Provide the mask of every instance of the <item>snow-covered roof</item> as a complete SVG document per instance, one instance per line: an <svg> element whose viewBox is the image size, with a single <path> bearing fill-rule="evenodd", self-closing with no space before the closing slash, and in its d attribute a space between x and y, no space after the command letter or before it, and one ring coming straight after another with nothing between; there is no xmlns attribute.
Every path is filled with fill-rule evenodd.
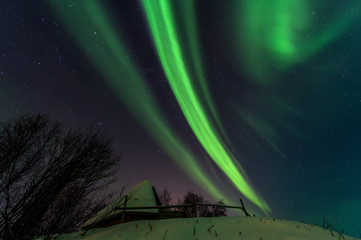
<svg viewBox="0 0 361 240"><path fill-rule="evenodd" d="M122 210L118 210L115 208L120 208L124 207L124 203L127 196L126 207L152 207L157 206L157 202L154 190L152 185L149 180L145 180L134 187L128 192L100 211L93 217L86 222L81 228L87 228L87 227L95 225L100 222L120 214L122 213ZM126 210L126 212L152 213L155 214L159 213L159 210L156 208L152 209L142 209Z"/></svg>

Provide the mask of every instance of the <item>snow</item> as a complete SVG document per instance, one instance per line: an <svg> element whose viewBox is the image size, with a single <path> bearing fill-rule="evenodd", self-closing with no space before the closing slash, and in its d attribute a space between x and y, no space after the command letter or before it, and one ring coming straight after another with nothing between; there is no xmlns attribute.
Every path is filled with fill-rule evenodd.
<svg viewBox="0 0 361 240"><path fill-rule="evenodd" d="M75 240L79 239L86 240L111 240L115 239L126 240L150 240L154 239L165 240L183 240L187 239L198 240L231 240L235 239L240 240L309 240L330 240L335 239L353 240L358 239L353 237L340 235L340 234L314 225L292 221L270 218L248 217L242 217L239 216L235 217L190 218L184 218L160 220L148 220L129 222L105 228L92 229L85 231L64 235L58 238L64 240Z"/></svg>

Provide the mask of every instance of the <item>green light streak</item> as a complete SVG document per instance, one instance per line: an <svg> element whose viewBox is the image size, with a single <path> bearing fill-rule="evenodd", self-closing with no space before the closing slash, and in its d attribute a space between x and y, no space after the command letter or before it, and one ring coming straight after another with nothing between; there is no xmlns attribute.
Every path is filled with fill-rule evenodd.
<svg viewBox="0 0 361 240"><path fill-rule="evenodd" d="M184 115L197 138L209 155L228 177L235 186L241 192L250 200L265 212L270 211L269 207L261 197L253 190L247 177L243 170L239 165L234 157L227 148L220 137L217 134L216 130L209 118L207 118L206 112L200 101L192 84L191 79L186 67L177 35L175 31L175 26L170 5L168 1L153 1L143 0L142 3L159 57L170 85L180 105Z"/></svg>
<svg viewBox="0 0 361 240"><path fill-rule="evenodd" d="M70 34L92 63L101 75L116 92L119 98L122 102L138 121L159 144L176 163L196 182L203 188L206 188L211 195L216 199L224 199L224 195L211 180L198 163L196 158L186 146L166 124L166 119L158 107L156 101L151 92L147 87L143 78L136 69L131 58L126 50L126 45L114 29L111 28L112 24L108 19L102 6L98 1L86 0L79 0L70 4L66 1L60 3L48 2L49 4L57 14ZM227 198L225 202L231 202Z"/></svg>
<svg viewBox="0 0 361 240"><path fill-rule="evenodd" d="M270 2L266 0L248 0L240 2L235 13L236 19L236 32L241 33L236 36L241 47L241 51L244 56L244 62L249 70L251 75L257 82L263 84L268 82L274 76L277 71L286 71L296 64L302 63L316 54L341 36L355 20L358 16L357 11L350 11L361 6L360 2L353 3L342 13L338 14L338 17L332 17L326 22L319 14L320 11L314 6L318 4L323 6L321 1L300 0L296 2L287 0L278 0Z"/></svg>
<svg viewBox="0 0 361 240"><path fill-rule="evenodd" d="M188 46L191 58L185 62L187 65L187 70L192 71L194 67L194 76L195 76L192 80L192 85L196 85L199 84L200 90L199 98L204 97L204 102L207 106L209 110L209 113L213 118L217 124L218 129L222 134L223 137L227 137L226 132L223 127L222 122L217 110L211 94L205 77L206 76L202 62L200 52L201 52L200 47L201 49L198 33L196 17L194 2L193 0L183 0L181 6L182 20L184 20L184 24L186 27L185 31L181 32L186 36L188 44L181 50L185 51ZM185 53L183 56L188 54Z"/></svg>

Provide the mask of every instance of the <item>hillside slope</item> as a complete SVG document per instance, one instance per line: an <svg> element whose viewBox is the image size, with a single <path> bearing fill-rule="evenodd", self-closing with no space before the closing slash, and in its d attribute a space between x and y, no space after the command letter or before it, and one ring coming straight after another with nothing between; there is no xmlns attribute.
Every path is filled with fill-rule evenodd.
<svg viewBox="0 0 361 240"><path fill-rule="evenodd" d="M126 240L144 240L148 239L171 240L182 240L186 239L199 240L230 240L234 239L247 240L327 240L337 239L352 240L358 239L353 237L347 236L321 228L317 226L298 222L271 218L247 217L220 217L216 218L191 218L145 221L130 222L105 228L93 229L86 232L72 233L58 238L64 240L80 239L85 240L113 240L117 239Z"/></svg>

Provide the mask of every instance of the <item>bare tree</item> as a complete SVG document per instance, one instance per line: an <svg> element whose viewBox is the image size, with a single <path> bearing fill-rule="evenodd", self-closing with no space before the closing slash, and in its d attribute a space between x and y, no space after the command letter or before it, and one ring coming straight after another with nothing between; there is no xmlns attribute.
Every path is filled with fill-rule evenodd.
<svg viewBox="0 0 361 240"><path fill-rule="evenodd" d="M169 205L172 199L170 191L165 187L164 188L159 194L160 201L161 201L163 205Z"/></svg>
<svg viewBox="0 0 361 240"><path fill-rule="evenodd" d="M226 216L226 208L221 206L212 206L200 205L196 205L192 208L188 208L184 210L188 211L190 217L211 217ZM188 191L184 197L183 204L206 203L205 204L209 203L200 195L189 191ZM217 203L219 205L223 205L223 204L222 200Z"/></svg>
<svg viewBox="0 0 361 240"><path fill-rule="evenodd" d="M95 207L94 196L98 191L114 180L114 167L120 159L112 149L112 140L105 136L99 131L89 128L85 131L79 130L64 131L61 122L51 122L45 115L24 115L12 121L3 122L0 127L0 238L4 240L23 239L30 239L34 236L47 235L72 231L82 223L91 212L92 207Z"/></svg>
<svg viewBox="0 0 361 240"><path fill-rule="evenodd" d="M190 208L187 209L188 212L190 217L204 217L209 216L210 212L208 206L201 205L197 205L196 207ZM197 202L200 203L206 203L206 202L201 195L196 194L190 191L188 191L184 197L183 204L193 204Z"/></svg>
<svg viewBox="0 0 361 240"><path fill-rule="evenodd" d="M227 211L225 207L221 206L212 206L210 212L210 216L215 217L223 216L227 216ZM218 201L217 205L224 205L223 201Z"/></svg>

